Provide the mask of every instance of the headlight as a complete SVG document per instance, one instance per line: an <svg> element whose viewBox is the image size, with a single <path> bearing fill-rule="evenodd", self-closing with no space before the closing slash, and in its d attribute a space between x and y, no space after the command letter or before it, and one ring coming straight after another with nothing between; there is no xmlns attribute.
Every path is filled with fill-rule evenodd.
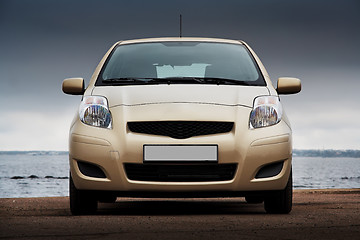
<svg viewBox="0 0 360 240"><path fill-rule="evenodd" d="M84 96L79 108L79 116L81 121L86 124L89 125L97 127L108 128L110 129L112 124L112 119L111 114L108 108L108 103L106 98L101 96Z"/></svg>
<svg viewBox="0 0 360 240"><path fill-rule="evenodd" d="M281 121L282 115L282 107L278 97L276 96L260 96L255 99L253 109L250 114L250 127L251 129L264 127L274 125Z"/></svg>

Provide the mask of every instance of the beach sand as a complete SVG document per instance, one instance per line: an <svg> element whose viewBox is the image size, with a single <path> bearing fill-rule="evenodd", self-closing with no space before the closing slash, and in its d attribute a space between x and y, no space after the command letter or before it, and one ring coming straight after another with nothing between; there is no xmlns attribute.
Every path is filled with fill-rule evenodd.
<svg viewBox="0 0 360 240"><path fill-rule="evenodd" d="M360 239L360 189L333 189L331 190L295 190L293 211L287 215L273 215L265 214L262 204L246 204L243 198L184 199L148 199L118 198L116 203L110 204L100 204L98 214L90 216L70 216L68 197L0 199L0 239L158 239L261 239Z"/></svg>

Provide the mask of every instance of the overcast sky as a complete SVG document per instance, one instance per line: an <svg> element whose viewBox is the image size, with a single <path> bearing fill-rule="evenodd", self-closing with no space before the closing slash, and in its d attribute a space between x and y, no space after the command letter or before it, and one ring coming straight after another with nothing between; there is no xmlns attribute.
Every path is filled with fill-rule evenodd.
<svg viewBox="0 0 360 240"><path fill-rule="evenodd" d="M178 36L179 28L179 13L183 15L183 36L215 37L245 40L258 54L268 71L273 82L280 76L289 76L300 77L304 88L300 94L280 97L293 127L294 149L360 149L360 1L356 0L298 0L250 0L246 1L234 0L184 0L118 1L30 0L0 0L0 150L67 150L69 126L81 97L65 95L61 90L62 79L70 77L84 77L87 83L101 58L112 44L119 40L150 37Z"/></svg>

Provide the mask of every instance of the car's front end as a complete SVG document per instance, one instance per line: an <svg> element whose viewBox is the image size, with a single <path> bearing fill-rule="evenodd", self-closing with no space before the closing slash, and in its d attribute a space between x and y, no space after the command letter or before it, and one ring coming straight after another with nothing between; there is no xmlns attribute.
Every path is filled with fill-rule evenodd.
<svg viewBox="0 0 360 240"><path fill-rule="evenodd" d="M283 110L277 93L260 61L248 46L240 41L212 39L175 38L123 41L113 46L99 64L84 94L79 110L71 126L69 148L72 193L73 197L72 210L76 214L92 207L81 208L81 194L94 201L120 196L217 196L246 196L249 201L260 202L264 200L269 212L289 212L292 207L288 205L279 210L278 202L274 205L274 199L290 188L292 149L291 127ZM222 45L232 45L240 47L239 54L243 54L240 60L247 62L239 77L232 71L238 66L221 65L225 60L219 51L217 62L206 62L201 58L192 59L192 64L186 62L186 57L195 45L199 49L202 43L208 43L215 52L221 50ZM148 66L154 67L156 76L151 75L154 70L141 72L145 65L141 61L157 54L161 56L150 60ZM150 53L131 58L134 54L132 47ZM211 68L218 64L224 71L223 75ZM237 53L237 48L230 46L226 51ZM171 56L165 54L163 58L160 52L169 49ZM157 51L151 51L154 43L158 45ZM176 70L176 77L169 74ZM203 53L209 47L204 45ZM126 75L114 76L120 72ZM192 74L184 76L184 72Z"/></svg>

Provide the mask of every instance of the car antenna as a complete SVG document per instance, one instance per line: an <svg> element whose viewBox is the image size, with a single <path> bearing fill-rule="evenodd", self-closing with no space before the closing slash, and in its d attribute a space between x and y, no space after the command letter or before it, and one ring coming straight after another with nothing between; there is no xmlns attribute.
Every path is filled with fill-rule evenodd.
<svg viewBox="0 0 360 240"><path fill-rule="evenodd" d="M182 35L182 16L180 13L180 34L179 36L181 39Z"/></svg>

